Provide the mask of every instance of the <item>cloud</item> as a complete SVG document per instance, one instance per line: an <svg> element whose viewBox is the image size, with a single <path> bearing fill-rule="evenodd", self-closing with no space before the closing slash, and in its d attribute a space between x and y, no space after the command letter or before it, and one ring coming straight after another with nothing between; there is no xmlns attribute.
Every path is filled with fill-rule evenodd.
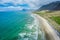
<svg viewBox="0 0 60 40"><path fill-rule="evenodd" d="M31 4L34 5L40 4L36 2L39 2L39 0L4 0L6 1L2 0L0 2L0 4L11 3L13 3L15 5L22 4L20 5L27 4L29 6L31 6Z"/></svg>
<svg viewBox="0 0 60 40"><path fill-rule="evenodd" d="M58 0L0 0L0 10L3 9L4 6L4 9L6 9L7 10L8 7L10 9L10 8L12 9L15 8L19 10L21 7L23 11L23 9L38 9L41 6L50 2L52 2L52 1L58 1ZM13 7L13 8L10 7ZM18 8L19 8L19 9Z"/></svg>
<svg viewBox="0 0 60 40"><path fill-rule="evenodd" d="M10 7L6 7L0 8L0 11L13 11L22 10L23 8L19 6L18 7L8 6Z"/></svg>
<svg viewBox="0 0 60 40"><path fill-rule="evenodd" d="M18 9L19 6L26 9L36 9L37 7L35 6L38 6L37 2L39 1L33 0L4 0L6 1L2 0L0 2L0 8L5 7L6 7L9 8L7 7L12 8L9 6L13 6L14 8L17 7ZM6 9L7 8L5 8L5 9Z"/></svg>
<svg viewBox="0 0 60 40"><path fill-rule="evenodd" d="M40 3L44 4L48 4L48 3L56 1L60 1L60 0L40 0Z"/></svg>

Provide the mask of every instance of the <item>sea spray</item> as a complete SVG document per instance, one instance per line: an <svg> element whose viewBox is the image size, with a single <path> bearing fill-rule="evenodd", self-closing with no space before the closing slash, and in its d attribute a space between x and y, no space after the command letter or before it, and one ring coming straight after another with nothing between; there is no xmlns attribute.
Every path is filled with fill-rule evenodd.
<svg viewBox="0 0 60 40"><path fill-rule="evenodd" d="M46 40L45 33L42 29L42 26L40 21L34 13L32 13L33 17L33 19L34 17L36 21L36 25L38 25L38 35L37 40Z"/></svg>
<svg viewBox="0 0 60 40"><path fill-rule="evenodd" d="M26 32L20 33L19 34L18 40L40 40L45 40L45 35L43 31L42 31L37 18L32 14L31 13L31 17L35 20L30 24L26 24L26 25L29 31L30 28L31 31L30 32ZM38 39L38 36L40 36L40 38ZM39 28L40 26L40 30Z"/></svg>
<svg viewBox="0 0 60 40"><path fill-rule="evenodd" d="M33 17L33 15L30 16L34 18L34 21L31 24L26 24L26 26L28 27L28 29L32 30L30 32L25 32L25 33L19 33L19 35L20 37L18 37L19 39L18 40L37 40L38 37L38 23L35 17ZM21 37L21 38L20 38Z"/></svg>
<svg viewBox="0 0 60 40"><path fill-rule="evenodd" d="M31 30L31 32L19 33L19 35L18 40L41 40L45 40L44 32L42 31L37 18L32 14L31 15L32 18L33 16L34 20L31 24L26 24L27 27L29 27L27 28ZM39 35L41 37L38 39ZM39 28L40 26L40 30Z"/></svg>

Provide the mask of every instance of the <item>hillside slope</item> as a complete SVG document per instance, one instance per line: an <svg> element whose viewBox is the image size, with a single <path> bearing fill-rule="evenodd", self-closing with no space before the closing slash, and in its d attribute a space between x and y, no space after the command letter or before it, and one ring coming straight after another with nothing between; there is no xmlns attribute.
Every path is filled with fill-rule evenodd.
<svg viewBox="0 0 60 40"><path fill-rule="evenodd" d="M46 5L44 5L37 10L60 10L60 1L56 1L51 3L50 3Z"/></svg>

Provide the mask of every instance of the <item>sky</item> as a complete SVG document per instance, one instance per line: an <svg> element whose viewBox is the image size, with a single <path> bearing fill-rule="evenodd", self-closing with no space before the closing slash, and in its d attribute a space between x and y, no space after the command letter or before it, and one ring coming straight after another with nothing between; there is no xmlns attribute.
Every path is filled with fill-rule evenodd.
<svg viewBox="0 0 60 40"><path fill-rule="evenodd" d="M0 0L0 11L3 10L8 10L6 9L14 10L12 9L16 10L17 8L17 10L30 9L37 9L43 5L50 3L54 1L60 1L58 0Z"/></svg>

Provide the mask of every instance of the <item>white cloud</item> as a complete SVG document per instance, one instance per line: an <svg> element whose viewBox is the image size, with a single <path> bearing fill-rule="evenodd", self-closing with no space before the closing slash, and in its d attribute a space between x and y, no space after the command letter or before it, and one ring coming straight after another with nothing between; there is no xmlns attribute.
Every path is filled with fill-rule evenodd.
<svg viewBox="0 0 60 40"><path fill-rule="evenodd" d="M0 8L0 11L12 11L13 10L14 11L19 10L23 10L23 8L19 6L18 7L8 6L10 7L6 7Z"/></svg>
<svg viewBox="0 0 60 40"><path fill-rule="evenodd" d="M4 0L6 1L2 0L0 3L0 4L3 3L3 4L6 3L13 3L15 5L20 4L24 4L25 3L29 5L31 7L38 5L40 3L36 3L40 1L38 0Z"/></svg>
<svg viewBox="0 0 60 40"><path fill-rule="evenodd" d="M5 3L13 3L14 4L12 7L17 8L18 9L18 7L20 7L19 10L20 8L25 8L25 9L36 9L39 8L41 5L49 3L49 2L52 2L52 1L58 1L58 0L0 0L0 4L4 4L5 5ZM25 4L28 5L29 7L25 7L23 6L21 7L21 5L25 5ZM18 4L20 4L20 6L17 6ZM17 6L17 7L14 7L14 5ZM9 8L11 8L12 9L10 5ZM8 7L7 8L8 8ZM6 8L5 8L6 9ZM0 10L1 10L1 9Z"/></svg>

